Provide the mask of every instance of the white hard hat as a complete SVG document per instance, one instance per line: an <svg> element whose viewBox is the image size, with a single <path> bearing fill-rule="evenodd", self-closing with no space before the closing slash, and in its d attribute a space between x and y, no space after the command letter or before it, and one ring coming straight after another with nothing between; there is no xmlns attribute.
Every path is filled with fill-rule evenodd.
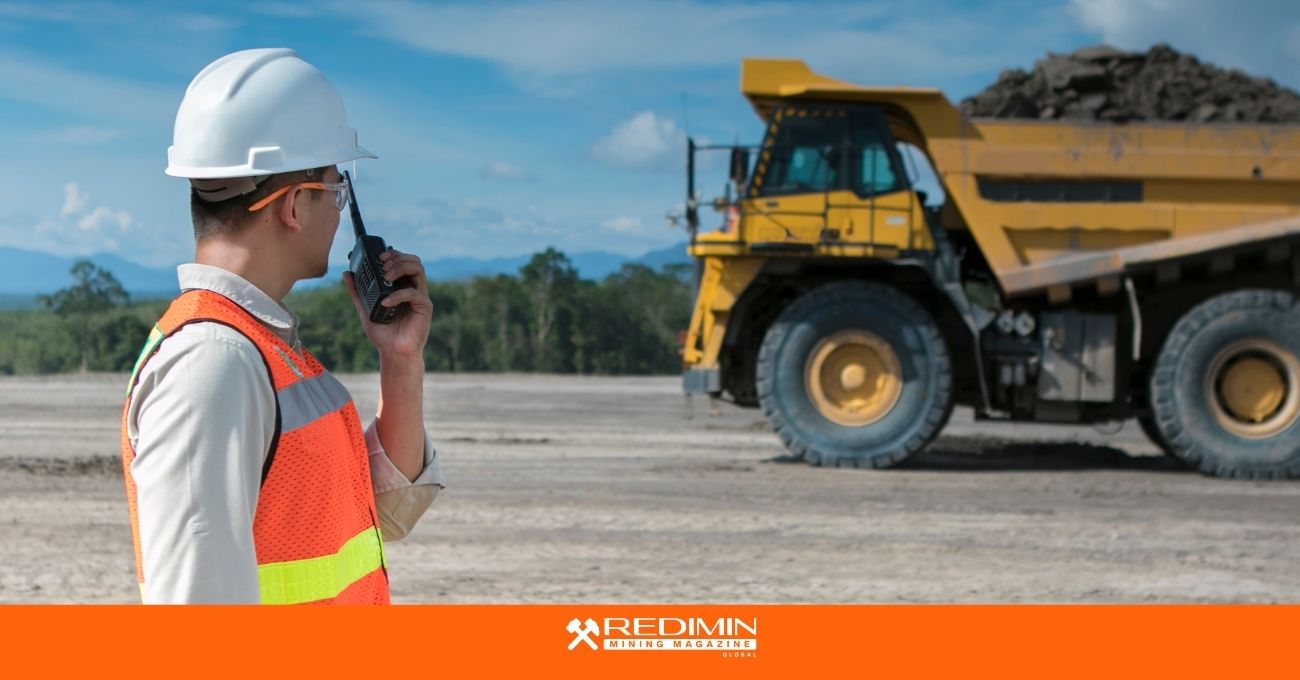
<svg viewBox="0 0 1300 680"><path fill-rule="evenodd" d="M323 74L288 48L242 50L219 58L202 70L191 82L176 115L173 144L168 150L167 175L198 180L195 185L221 185L203 181L230 178L259 178L231 184L247 189L220 193L232 195L249 192L263 176L344 163L361 158L377 158L374 154L358 146L356 132L348 123L341 97Z"/></svg>

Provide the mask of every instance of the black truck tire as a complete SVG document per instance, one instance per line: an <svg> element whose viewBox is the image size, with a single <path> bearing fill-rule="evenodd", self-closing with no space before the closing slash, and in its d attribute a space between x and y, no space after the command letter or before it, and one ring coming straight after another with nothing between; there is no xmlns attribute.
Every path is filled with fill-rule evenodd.
<svg viewBox="0 0 1300 680"><path fill-rule="evenodd" d="M847 282L828 285L808 292L789 305L768 329L759 351L756 381L760 404L779 437L792 453L812 465L885 469L900 462L929 443L946 424L953 406L952 371L946 340L930 315L913 299L897 289L877 283Z"/></svg>
<svg viewBox="0 0 1300 680"><path fill-rule="evenodd" d="M1153 415L1145 415L1136 417L1137 424L1151 442L1159 448L1167 455L1173 455L1171 449L1161 433Z"/></svg>
<svg viewBox="0 0 1300 680"><path fill-rule="evenodd" d="M1248 289L1217 295L1187 312L1175 325L1164 342L1151 377L1149 393L1155 425L1174 455L1207 475L1255 479L1291 478L1300 476L1300 310L1292 293L1270 290Z"/></svg>

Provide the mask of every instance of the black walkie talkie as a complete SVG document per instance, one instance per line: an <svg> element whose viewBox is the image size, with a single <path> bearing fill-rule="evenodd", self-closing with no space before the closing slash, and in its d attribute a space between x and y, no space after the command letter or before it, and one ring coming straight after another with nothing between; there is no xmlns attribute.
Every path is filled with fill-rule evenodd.
<svg viewBox="0 0 1300 680"><path fill-rule="evenodd" d="M367 234L360 214L350 172L344 171L343 175L347 183L350 202L350 213L356 239L354 246L349 254L349 269L357 292L364 305L371 323L390 324L399 317L406 307L406 302L389 308L379 304L389 295L402 287L385 279L383 275L383 266L378 257L388 249L382 237Z"/></svg>

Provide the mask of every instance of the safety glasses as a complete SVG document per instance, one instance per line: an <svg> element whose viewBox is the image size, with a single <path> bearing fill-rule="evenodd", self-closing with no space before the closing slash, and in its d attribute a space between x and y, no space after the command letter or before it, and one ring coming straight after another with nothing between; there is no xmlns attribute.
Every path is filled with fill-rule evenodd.
<svg viewBox="0 0 1300 680"><path fill-rule="evenodd" d="M275 200L284 195L291 189L296 186L304 189L334 192L334 198L337 209L341 211L346 208L349 202L348 182L344 177L339 183L310 182L300 182L284 186L255 203L248 208L248 212L255 212L265 207Z"/></svg>

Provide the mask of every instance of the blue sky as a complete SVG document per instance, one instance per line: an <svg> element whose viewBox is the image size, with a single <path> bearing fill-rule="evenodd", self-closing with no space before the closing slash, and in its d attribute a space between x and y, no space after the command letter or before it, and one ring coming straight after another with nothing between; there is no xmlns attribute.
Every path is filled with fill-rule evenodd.
<svg viewBox="0 0 1300 680"><path fill-rule="evenodd" d="M1300 3L1265 0L1046 0L1038 2L803 2L603 1L434 3L400 2L0 2L0 244L72 256L109 251L151 267L186 261L192 254L186 184L163 174L175 110L191 77L213 59L240 48L290 46L323 71L340 90L361 143L381 158L359 163L358 195L372 230L424 257L516 255L553 245L567 251L608 250L634 256L685 238L664 226L663 215L682 200L684 133L716 141L756 141L761 127L737 90L742 56L800 57L820 72L862 84L938 85L954 102L991 82L1003 67L1029 67L1048 50L1063 52L1100 42L1137 50L1162 41L1223 66L1240 68L1300 89ZM341 262L351 238L341 231L333 256Z"/></svg>

